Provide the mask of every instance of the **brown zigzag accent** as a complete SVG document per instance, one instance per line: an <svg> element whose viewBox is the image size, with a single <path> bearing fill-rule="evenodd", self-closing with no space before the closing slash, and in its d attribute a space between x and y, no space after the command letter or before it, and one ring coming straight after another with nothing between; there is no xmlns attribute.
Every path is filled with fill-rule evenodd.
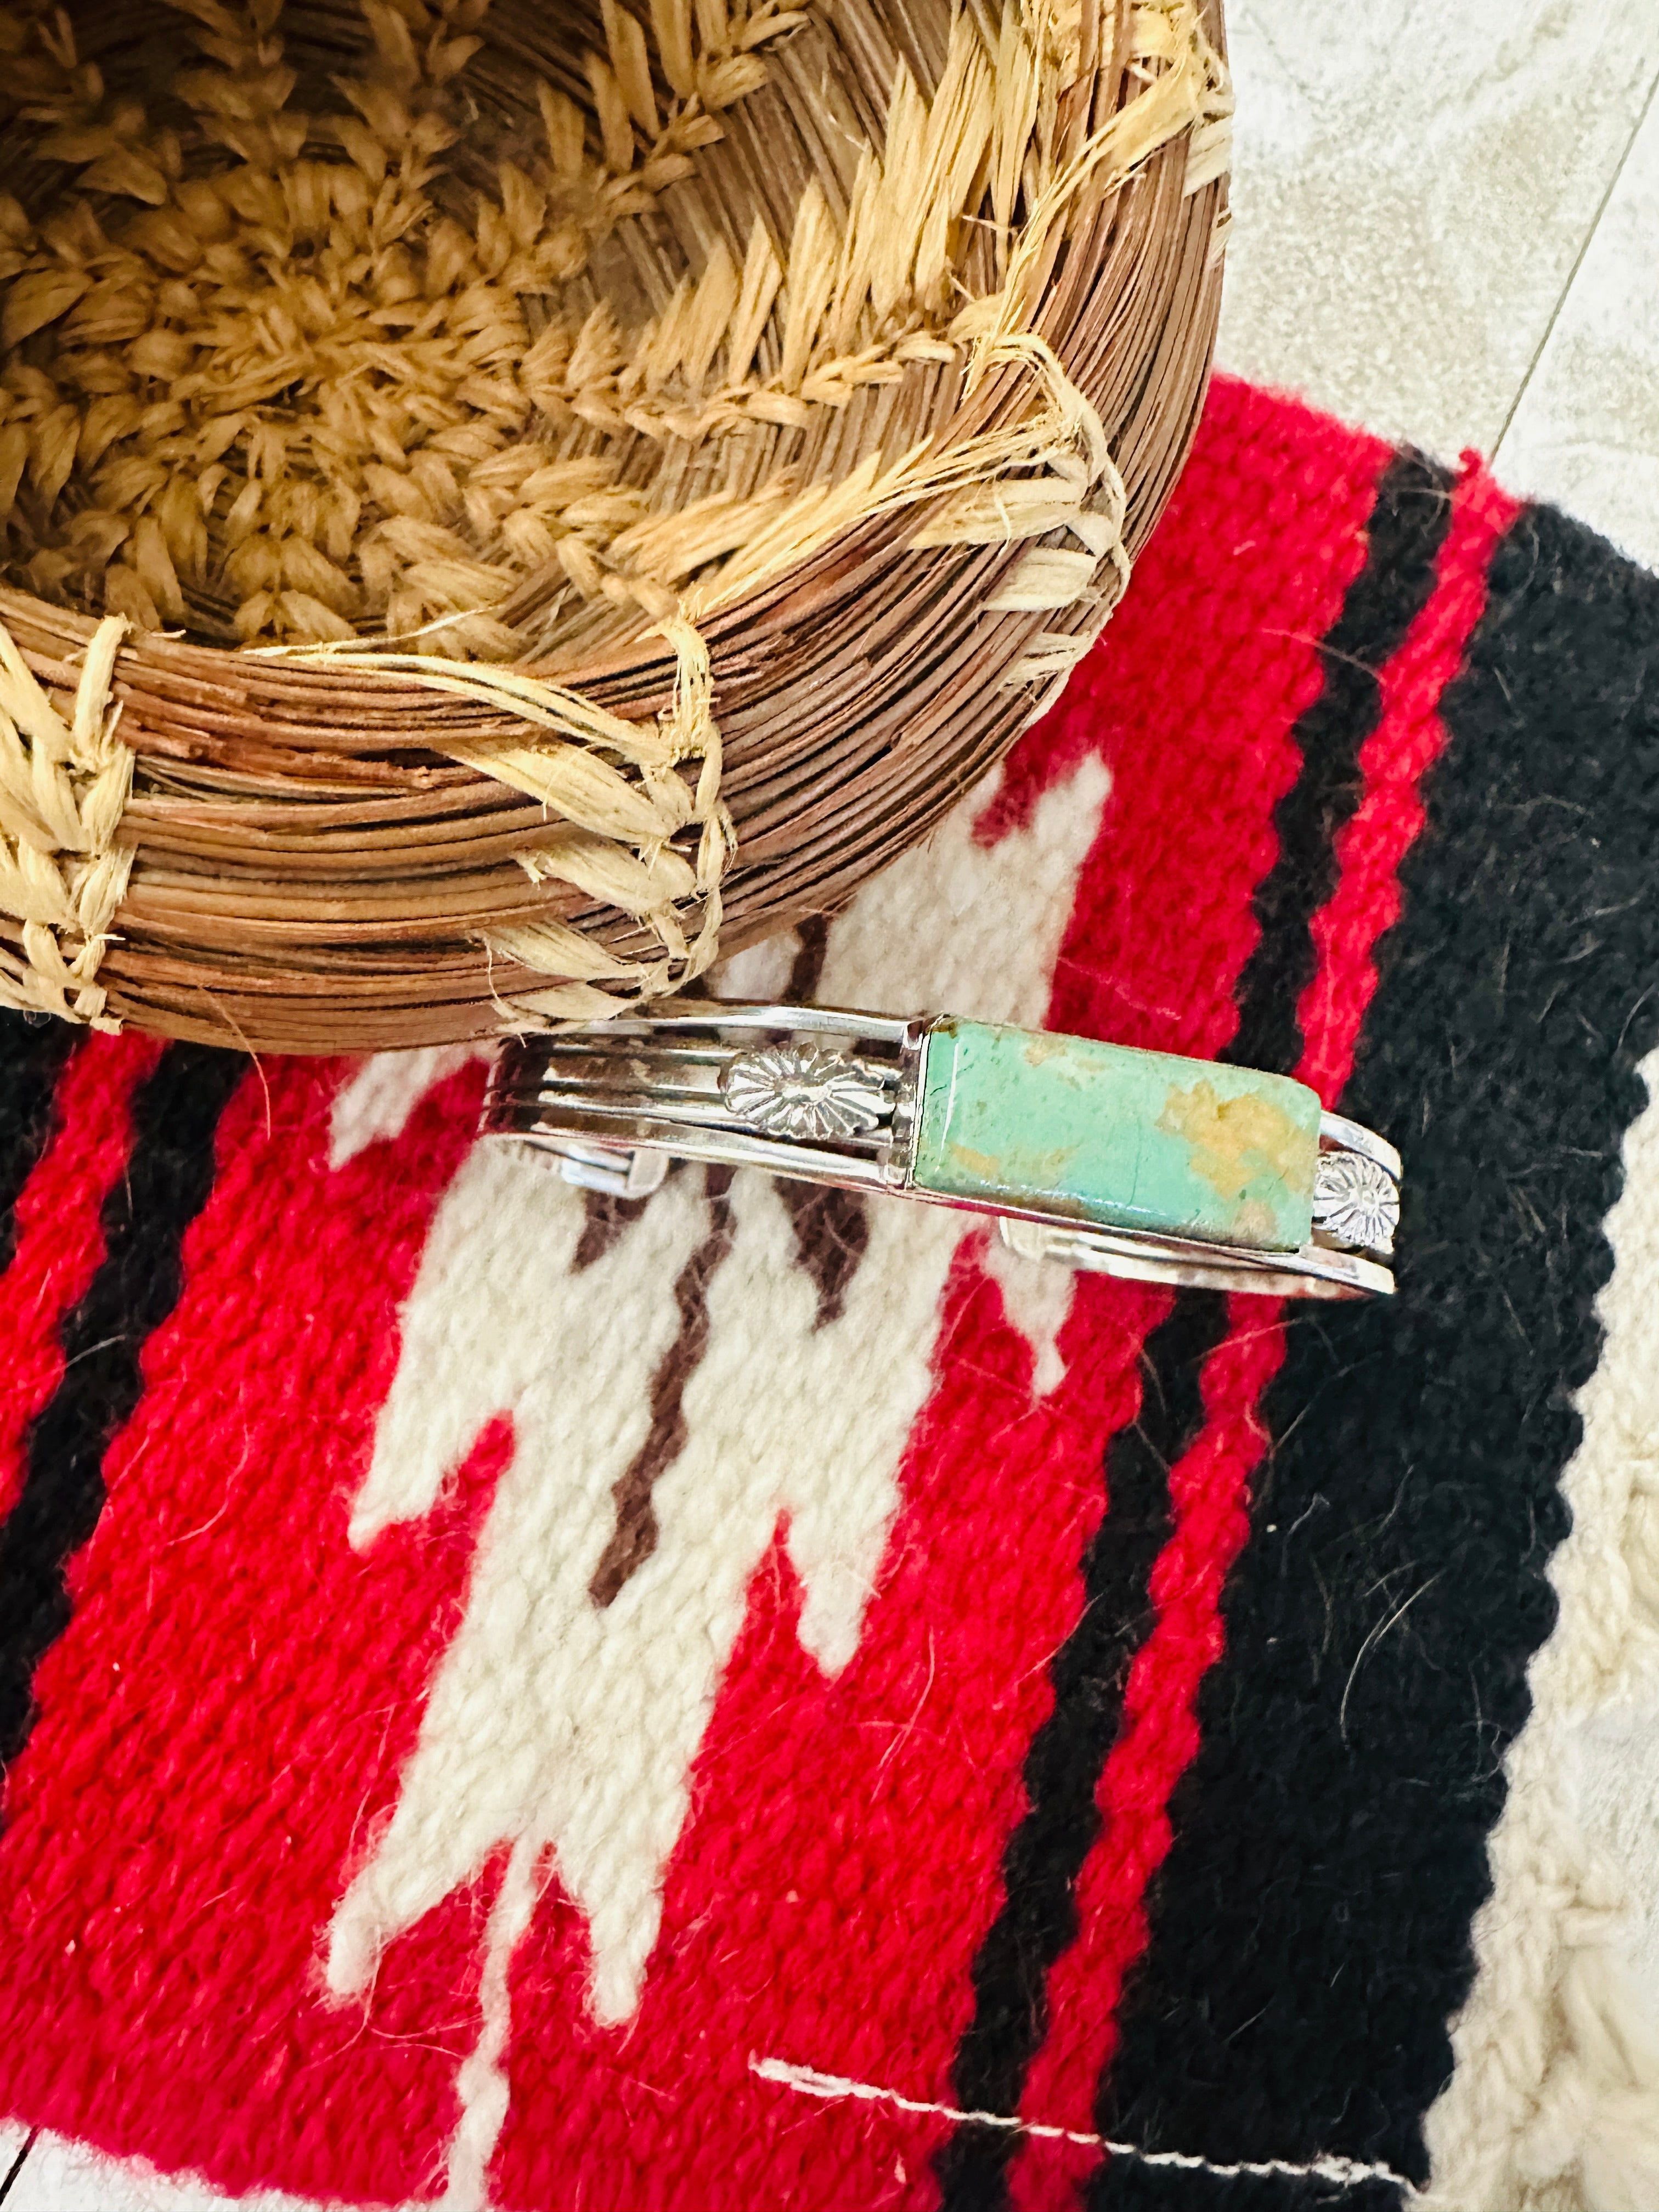
<svg viewBox="0 0 1659 2212"><path fill-rule="evenodd" d="M655 1548L659 1534L652 1495L656 1481L683 1451L687 1432L683 1402L685 1388L704 1356L709 1333L708 1289L715 1273L730 1252L735 1234L735 1220L728 1194L733 1170L713 1165L704 1170L711 1227L683 1267L673 1291L682 1325L652 1380L651 1425L642 1446L613 1487L617 1524L588 1586L594 1605L607 1608Z"/></svg>
<svg viewBox="0 0 1659 2212"><path fill-rule="evenodd" d="M569 1269L575 1275L599 1263L616 1244L629 1227L641 1218L650 1202L648 1197L628 1200L591 1190L584 1192L585 1221Z"/></svg>
<svg viewBox="0 0 1659 2212"><path fill-rule="evenodd" d="M797 927L798 949L783 994L785 1000L796 1005L811 1004L817 994L825 962L831 916L819 914L809 916Z"/></svg>
<svg viewBox="0 0 1659 2212"><path fill-rule="evenodd" d="M871 1233L867 1202L860 1193L777 1179L775 1188L789 1214L796 1241L798 1261L813 1280L819 1298L814 1328L821 1328L842 1316L846 1295L865 1255Z"/></svg>
<svg viewBox="0 0 1659 2212"><path fill-rule="evenodd" d="M614 1486L617 1526L589 1584L590 1596L599 1608L607 1608L654 1549L659 1534L652 1501L655 1483L683 1451L686 1437L683 1395L707 1348L710 1324L708 1301L711 1279L731 1250L736 1230L728 1194L732 1170L712 1166L705 1171L711 1218L709 1232L690 1257L674 1287L682 1326L652 1381L650 1430L639 1452ZM798 1259L818 1291L817 1328L837 1319L869 1242L866 1202L858 1194L778 1180L775 1182L794 1229ZM590 1193L571 1272L580 1273L605 1255L650 1203ZM799 944L784 995L793 1003L811 1003L825 962L830 917L815 915L799 926Z"/></svg>

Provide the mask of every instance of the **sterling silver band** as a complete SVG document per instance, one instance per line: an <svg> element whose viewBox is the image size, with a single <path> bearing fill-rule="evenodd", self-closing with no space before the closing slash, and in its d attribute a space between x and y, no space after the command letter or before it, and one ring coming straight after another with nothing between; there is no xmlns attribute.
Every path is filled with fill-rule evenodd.
<svg viewBox="0 0 1659 2212"><path fill-rule="evenodd" d="M997 1217L1002 1238L1023 1255L1131 1279L1276 1295L1342 1298L1388 1294L1401 1166L1398 1152L1376 1134L1328 1112L1320 1117L1311 1237L1295 1249L1271 1249L1085 1221L1010 1196L965 1200L916 1182L916 1127L931 1020L817 1007L680 1000L659 1013L516 1039L502 1048L484 1105L483 1133L543 1152L570 1183L619 1198L644 1198L661 1185L674 1158L752 1167L786 1177L963 1207Z"/></svg>

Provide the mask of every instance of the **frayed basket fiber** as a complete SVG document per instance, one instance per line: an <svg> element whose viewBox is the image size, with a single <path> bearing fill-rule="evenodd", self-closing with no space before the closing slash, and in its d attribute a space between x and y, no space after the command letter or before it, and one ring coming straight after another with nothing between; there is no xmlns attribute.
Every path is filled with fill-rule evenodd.
<svg viewBox="0 0 1659 2212"><path fill-rule="evenodd" d="M0 6L0 1005L257 1050L340 1052L442 1042L605 1013L681 987L724 952L845 902L863 878L927 831L1054 696L1115 602L1182 463L1205 388L1220 283L1231 108L1217 7L1194 0L87 0L68 8Z"/></svg>

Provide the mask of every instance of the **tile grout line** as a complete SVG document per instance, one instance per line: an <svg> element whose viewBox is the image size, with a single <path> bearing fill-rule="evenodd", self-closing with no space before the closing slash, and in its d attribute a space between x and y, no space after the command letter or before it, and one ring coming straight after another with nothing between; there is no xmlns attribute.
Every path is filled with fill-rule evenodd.
<svg viewBox="0 0 1659 2212"><path fill-rule="evenodd" d="M1490 465L1496 473L1504 442L1511 428L1619 184L1659 90L1659 71L1654 71L1633 127L1596 208L1540 337L1517 388L1491 451Z"/></svg>
<svg viewBox="0 0 1659 2212"><path fill-rule="evenodd" d="M0 2180L0 2206L9 2197L27 2159L37 2141L40 2130L36 2129L29 2131L10 2166Z"/></svg>

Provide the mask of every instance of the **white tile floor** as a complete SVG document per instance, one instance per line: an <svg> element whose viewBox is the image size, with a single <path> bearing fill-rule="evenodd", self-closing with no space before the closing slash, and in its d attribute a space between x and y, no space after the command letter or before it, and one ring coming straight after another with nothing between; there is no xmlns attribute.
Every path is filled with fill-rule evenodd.
<svg viewBox="0 0 1659 2212"><path fill-rule="evenodd" d="M1510 488L1552 500L1584 519L1649 566L1659 567L1659 281L1656 281L1655 225L1659 215L1659 103L1650 95L1643 119L1497 452L1498 471Z"/></svg>
<svg viewBox="0 0 1659 2212"><path fill-rule="evenodd" d="M1659 562L1659 0L1231 0L1228 24L1238 98L1235 212L1219 355L1225 368L1448 458L1477 445L1512 490L1557 501L1651 566ZM23 2134L0 2125L0 2197L7 2212L229 2212L228 2203L203 2190L97 2161L47 2136L38 2139L6 2191ZM242 2212L289 2212L289 2200L267 2198Z"/></svg>
<svg viewBox="0 0 1659 2212"><path fill-rule="evenodd" d="M1648 0L1230 0L1227 25L1238 99L1233 226L1219 349L1224 366L1258 381L1297 391L1333 412L1447 458L1475 445L1512 489L1561 503L1650 565L1659 566L1659 6Z"/></svg>

